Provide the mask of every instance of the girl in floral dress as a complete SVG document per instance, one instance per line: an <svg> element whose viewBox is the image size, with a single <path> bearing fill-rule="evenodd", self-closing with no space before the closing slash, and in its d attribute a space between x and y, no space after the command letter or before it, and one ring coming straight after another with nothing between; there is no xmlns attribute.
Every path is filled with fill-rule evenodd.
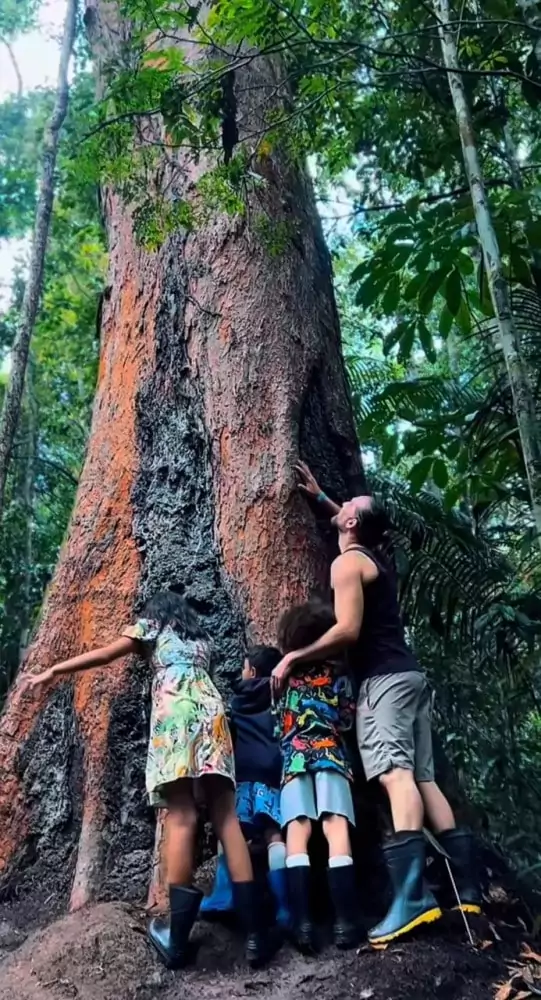
<svg viewBox="0 0 541 1000"><path fill-rule="evenodd" d="M211 648L193 613L184 600L172 592L160 592L147 603L142 616L135 624L123 630L121 637L109 645L61 663L25 681L31 687L45 683L60 675L112 664L130 654L144 655L153 671L151 726L146 772L146 784L151 804L167 810L166 865L170 897L170 919L156 918L150 924L147 935L166 965L174 969L186 964L190 954L189 934L197 916L202 895L192 884L197 830L196 792L204 795L216 835L223 846L233 885L234 906L247 937L246 958L253 967L271 957L271 947L261 923L250 856L235 811L235 778L233 749L223 701L209 674Z"/></svg>

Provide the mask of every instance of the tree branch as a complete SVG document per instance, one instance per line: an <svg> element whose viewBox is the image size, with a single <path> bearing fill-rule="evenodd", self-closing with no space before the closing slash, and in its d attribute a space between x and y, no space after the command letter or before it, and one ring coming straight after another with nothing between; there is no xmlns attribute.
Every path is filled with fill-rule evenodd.
<svg viewBox="0 0 541 1000"><path fill-rule="evenodd" d="M19 100L23 97L23 81L15 55L11 45L5 37L0 36L0 43L2 43L7 51L15 73L17 81L17 96Z"/></svg>

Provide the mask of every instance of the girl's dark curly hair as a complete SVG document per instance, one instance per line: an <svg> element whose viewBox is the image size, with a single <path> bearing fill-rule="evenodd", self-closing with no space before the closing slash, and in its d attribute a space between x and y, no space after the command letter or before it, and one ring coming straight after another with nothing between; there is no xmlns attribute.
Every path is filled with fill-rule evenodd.
<svg viewBox="0 0 541 1000"><path fill-rule="evenodd" d="M310 645L327 632L332 626L336 624L336 620L332 606L318 598L313 598L303 604L294 606L284 613L280 619L278 626L278 643L281 650L284 654Z"/></svg>
<svg viewBox="0 0 541 1000"><path fill-rule="evenodd" d="M146 604L143 611L144 617L158 623L163 630L169 624L181 638L191 640L208 638L199 624L198 617L183 597L170 590L157 592Z"/></svg>

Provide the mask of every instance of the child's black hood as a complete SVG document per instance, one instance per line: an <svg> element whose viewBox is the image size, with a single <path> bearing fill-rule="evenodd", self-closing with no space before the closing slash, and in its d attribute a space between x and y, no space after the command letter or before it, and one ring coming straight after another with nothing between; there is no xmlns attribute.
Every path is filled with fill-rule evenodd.
<svg viewBox="0 0 541 1000"><path fill-rule="evenodd" d="M274 722L271 710L271 695L270 680L266 678L257 678L239 682L235 688L235 694L231 703L231 717L235 754L235 762L237 782L252 782L261 783L273 788L280 788L281 764L280 750L274 734Z"/></svg>
<svg viewBox="0 0 541 1000"><path fill-rule="evenodd" d="M239 713L246 715L257 714L268 710L271 706L271 699L270 678L254 678L247 680L242 680L235 685L235 693L232 700L231 709L234 714Z"/></svg>

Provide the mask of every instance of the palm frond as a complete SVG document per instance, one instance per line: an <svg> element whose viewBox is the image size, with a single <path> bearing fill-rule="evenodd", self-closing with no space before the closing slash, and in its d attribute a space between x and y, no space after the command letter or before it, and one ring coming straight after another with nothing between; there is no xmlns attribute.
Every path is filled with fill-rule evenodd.
<svg viewBox="0 0 541 1000"><path fill-rule="evenodd" d="M438 498L425 490L414 496L403 482L379 474L373 478L372 487L383 503L392 523L391 540L400 582L400 593L406 618L411 628L427 624L442 643L458 636L471 658L475 657L480 665L488 660L516 659L534 635L541 633L541 602L528 600L532 593L512 562L483 533L476 530L470 518L456 510L446 510ZM530 575L537 585L541 572L541 556L530 555ZM531 620L523 609L527 604L537 616Z"/></svg>

